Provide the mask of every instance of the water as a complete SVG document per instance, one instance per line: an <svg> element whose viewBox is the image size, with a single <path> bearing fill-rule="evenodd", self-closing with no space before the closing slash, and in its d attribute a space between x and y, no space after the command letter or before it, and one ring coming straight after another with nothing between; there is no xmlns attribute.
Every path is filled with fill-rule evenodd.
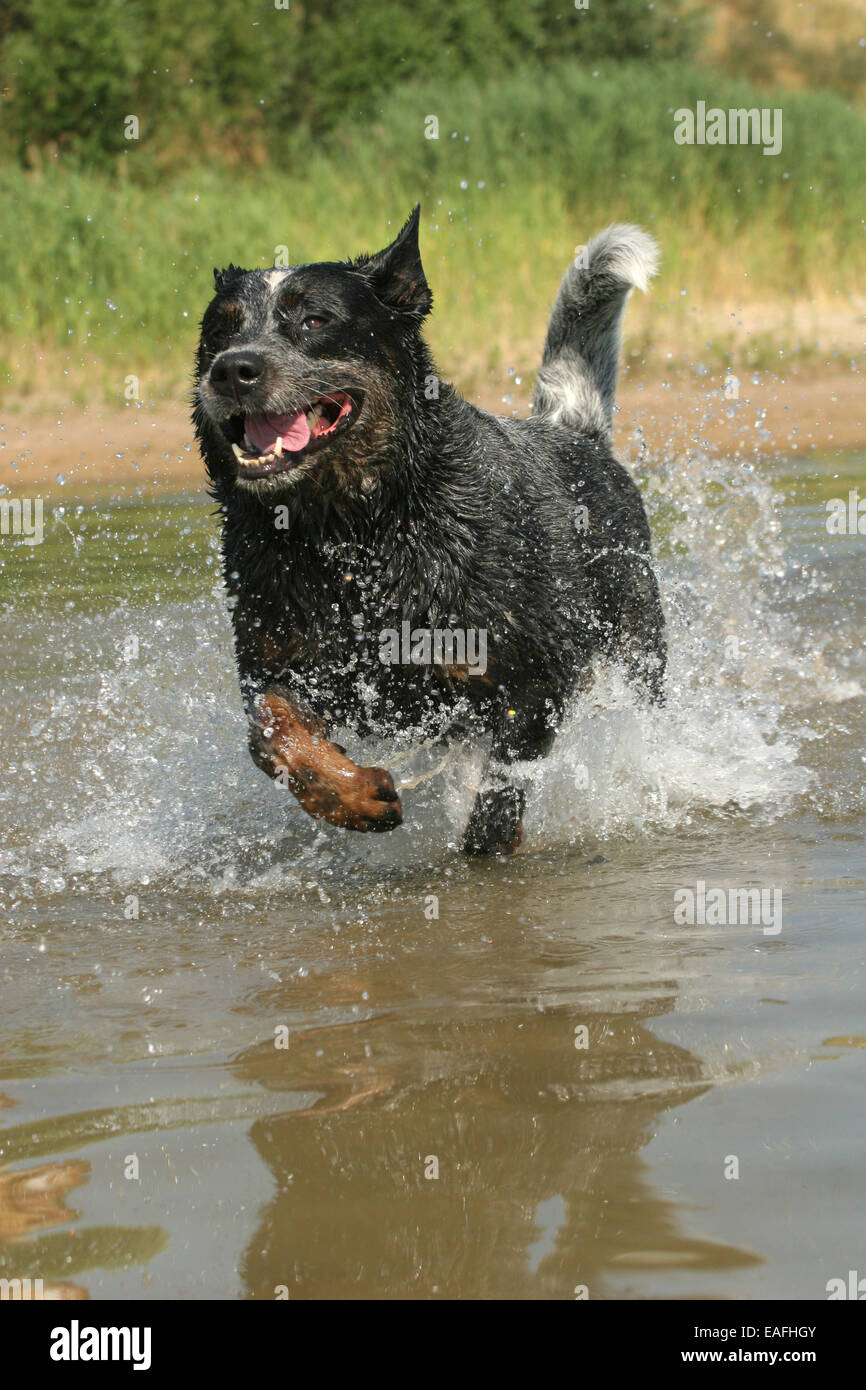
<svg viewBox="0 0 866 1390"><path fill-rule="evenodd" d="M249 761L218 571L214 519L199 499L72 507L49 519L43 545L0 541L4 651L3 777L0 781L0 1276L40 1277L67 1297L575 1297L824 1298L826 1281L862 1264L863 1138L864 620L862 537L828 537L823 503L863 482L863 460L762 464L698 456L639 466L657 539L673 656L668 707L645 712L610 671L576 704L550 761L521 771L529 794L525 849L510 862L468 862L455 852L481 766L479 750L368 744L363 758L391 767L403 792L405 827L389 836L351 836L313 823ZM678 922L674 896L699 885L779 893L781 927Z"/></svg>

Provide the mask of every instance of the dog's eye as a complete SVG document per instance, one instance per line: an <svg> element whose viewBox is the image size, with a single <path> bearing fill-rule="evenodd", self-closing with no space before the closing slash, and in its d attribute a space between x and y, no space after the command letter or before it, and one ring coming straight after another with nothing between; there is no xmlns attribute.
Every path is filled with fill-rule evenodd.
<svg viewBox="0 0 866 1390"><path fill-rule="evenodd" d="M244 319L243 311L239 305L231 303L222 307L217 323L217 331L222 335L229 337L239 332L243 325Z"/></svg>
<svg viewBox="0 0 866 1390"><path fill-rule="evenodd" d="M313 331L322 327L325 322L325 318L318 316L308 316L303 319L301 327L303 331Z"/></svg>

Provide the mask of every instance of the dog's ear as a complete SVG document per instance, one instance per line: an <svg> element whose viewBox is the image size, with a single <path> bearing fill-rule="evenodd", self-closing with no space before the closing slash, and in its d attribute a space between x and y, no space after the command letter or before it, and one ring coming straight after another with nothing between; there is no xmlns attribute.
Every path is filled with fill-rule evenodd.
<svg viewBox="0 0 866 1390"><path fill-rule="evenodd" d="M383 250L372 255L360 257L352 264L362 273L379 300L388 307L421 320L432 308L432 295L423 270L418 243L420 205L416 205L405 225L392 243Z"/></svg>
<svg viewBox="0 0 866 1390"><path fill-rule="evenodd" d="M235 279L244 273L243 269L230 263L229 266L221 270L215 267L213 270L215 292L219 293L224 289Z"/></svg>

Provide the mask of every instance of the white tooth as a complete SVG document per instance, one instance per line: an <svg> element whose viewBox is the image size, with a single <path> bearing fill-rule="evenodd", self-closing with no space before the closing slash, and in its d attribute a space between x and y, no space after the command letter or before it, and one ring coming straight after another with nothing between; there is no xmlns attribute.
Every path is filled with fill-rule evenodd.
<svg viewBox="0 0 866 1390"><path fill-rule="evenodd" d="M242 463L246 462L246 457L238 444L232 442L232 449L237 460Z"/></svg>
<svg viewBox="0 0 866 1390"><path fill-rule="evenodd" d="M282 437L278 435L274 448L274 453L277 458L282 458L283 448Z"/></svg>

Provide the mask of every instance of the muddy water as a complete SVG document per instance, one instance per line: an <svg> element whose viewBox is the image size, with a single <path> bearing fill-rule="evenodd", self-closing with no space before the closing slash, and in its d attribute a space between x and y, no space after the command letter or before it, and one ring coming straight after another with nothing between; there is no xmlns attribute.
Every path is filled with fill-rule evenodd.
<svg viewBox="0 0 866 1390"><path fill-rule="evenodd" d="M526 769L527 845L511 862L468 863L454 851L480 769L480 752L395 743L365 750L395 770L408 816L392 837L351 837L313 824L248 761L209 509L198 500L77 507L58 484L41 546L2 538L3 776L0 786L0 1276L40 1278L66 1296L141 1298L335 1297L504 1298L824 1298L826 1281L862 1266L864 1053L864 537L827 536L824 501L866 482L865 460L751 464L698 458L641 468L656 533L671 629L671 690L665 711L641 711L610 672L576 706L548 764ZM683 920L688 894L711 888L765 890L764 920Z"/></svg>

